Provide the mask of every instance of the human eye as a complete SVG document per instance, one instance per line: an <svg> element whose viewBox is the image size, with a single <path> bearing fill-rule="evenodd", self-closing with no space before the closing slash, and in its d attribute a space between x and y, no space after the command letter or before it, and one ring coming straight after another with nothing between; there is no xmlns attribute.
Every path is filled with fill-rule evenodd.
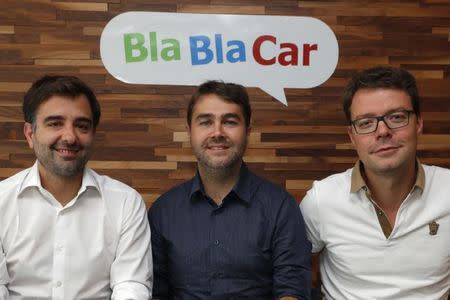
<svg viewBox="0 0 450 300"><path fill-rule="evenodd" d="M205 120L199 120L198 124L203 127L205 127L209 126L212 122L212 121L208 119L203 119Z"/></svg>
<svg viewBox="0 0 450 300"><path fill-rule="evenodd" d="M61 121L57 121L57 120L55 121L50 121L46 123L46 126L52 128L61 128L59 127L63 126L63 123Z"/></svg>
<svg viewBox="0 0 450 300"><path fill-rule="evenodd" d="M238 121L234 119L227 119L223 121L223 124L226 125L230 126L234 126L238 125Z"/></svg>
<svg viewBox="0 0 450 300"><path fill-rule="evenodd" d="M403 111L398 111L400 112L394 112L386 116L389 121L393 123L402 123L406 121L408 117L407 116L408 113Z"/></svg>
<svg viewBox="0 0 450 300"><path fill-rule="evenodd" d="M372 127L376 122L376 118L363 118L355 121L355 124L358 128L363 129L367 129Z"/></svg>
<svg viewBox="0 0 450 300"><path fill-rule="evenodd" d="M80 131L85 132L89 132L91 129L91 124L86 122L81 122L76 124L76 129L77 127Z"/></svg>

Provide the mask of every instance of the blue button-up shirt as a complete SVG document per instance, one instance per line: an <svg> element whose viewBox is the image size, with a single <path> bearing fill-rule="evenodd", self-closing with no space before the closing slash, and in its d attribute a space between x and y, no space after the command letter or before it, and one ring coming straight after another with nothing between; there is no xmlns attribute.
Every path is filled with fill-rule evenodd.
<svg viewBox="0 0 450 300"><path fill-rule="evenodd" d="M243 164L237 184L219 206L205 194L199 175L165 193L153 204L148 214L152 232L152 242L154 266L154 297L162 299L209 299L214 300L237 299L277 299L283 296L295 296L301 299L310 299L310 286L311 282L310 261L311 246L306 237L305 226L301 213L293 197L284 190L255 175Z"/></svg>

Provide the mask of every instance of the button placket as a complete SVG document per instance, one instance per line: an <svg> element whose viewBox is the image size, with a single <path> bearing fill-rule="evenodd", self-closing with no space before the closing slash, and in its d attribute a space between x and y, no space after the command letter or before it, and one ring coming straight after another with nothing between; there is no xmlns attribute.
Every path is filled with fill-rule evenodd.
<svg viewBox="0 0 450 300"><path fill-rule="evenodd" d="M218 280L220 280L219 272L221 272L220 267L220 247L222 246L222 242L220 232L220 228L218 228L219 224L220 224L219 219L222 212L223 212L221 208L217 208L212 211L211 216L211 266L210 270L211 270L211 293L217 292L218 286Z"/></svg>
<svg viewBox="0 0 450 300"><path fill-rule="evenodd" d="M56 216L55 223L54 239L53 258L53 267L52 274L53 282L52 299L64 300L64 284L65 278L66 250L65 252L66 230L68 225L67 222L67 217L66 213L64 209L59 209Z"/></svg>

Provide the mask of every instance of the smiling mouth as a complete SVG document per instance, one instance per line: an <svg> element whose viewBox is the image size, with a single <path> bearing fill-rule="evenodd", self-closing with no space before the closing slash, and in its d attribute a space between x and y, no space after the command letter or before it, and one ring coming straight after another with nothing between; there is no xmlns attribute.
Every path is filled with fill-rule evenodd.
<svg viewBox="0 0 450 300"><path fill-rule="evenodd" d="M206 149L211 150L225 150L229 148L228 146L224 145L211 145L206 147L208 148Z"/></svg>
<svg viewBox="0 0 450 300"><path fill-rule="evenodd" d="M58 152L64 154L71 154L76 153L80 150L63 149L54 149Z"/></svg>
<svg viewBox="0 0 450 300"><path fill-rule="evenodd" d="M71 158L76 157L79 152L81 149L80 147L68 148L59 148L54 147L50 148L54 151L55 151L61 156L65 158Z"/></svg>

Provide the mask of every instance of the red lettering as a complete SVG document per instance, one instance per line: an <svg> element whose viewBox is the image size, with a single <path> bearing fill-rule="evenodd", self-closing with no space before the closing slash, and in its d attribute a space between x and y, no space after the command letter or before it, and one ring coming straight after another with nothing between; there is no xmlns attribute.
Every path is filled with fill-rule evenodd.
<svg viewBox="0 0 450 300"><path fill-rule="evenodd" d="M266 42L264 41L269 41L273 43L274 44L276 44L276 39L274 36L268 35L264 35L259 37L255 40L255 41L253 45L253 54L255 61L262 65L272 65L276 62L276 58L274 57L270 59L266 59L262 57L260 52L262 43Z"/></svg>
<svg viewBox="0 0 450 300"><path fill-rule="evenodd" d="M304 44L303 47L303 65L305 66L309 66L310 64L310 52L313 51L317 51L318 49L318 48L317 44Z"/></svg>
<svg viewBox="0 0 450 300"><path fill-rule="evenodd" d="M284 66L291 65L298 65L298 48L295 44L291 43L281 43L280 46L281 49L287 48L290 50L281 53L278 58L279 63ZM288 57L290 57L290 60L287 60Z"/></svg>

